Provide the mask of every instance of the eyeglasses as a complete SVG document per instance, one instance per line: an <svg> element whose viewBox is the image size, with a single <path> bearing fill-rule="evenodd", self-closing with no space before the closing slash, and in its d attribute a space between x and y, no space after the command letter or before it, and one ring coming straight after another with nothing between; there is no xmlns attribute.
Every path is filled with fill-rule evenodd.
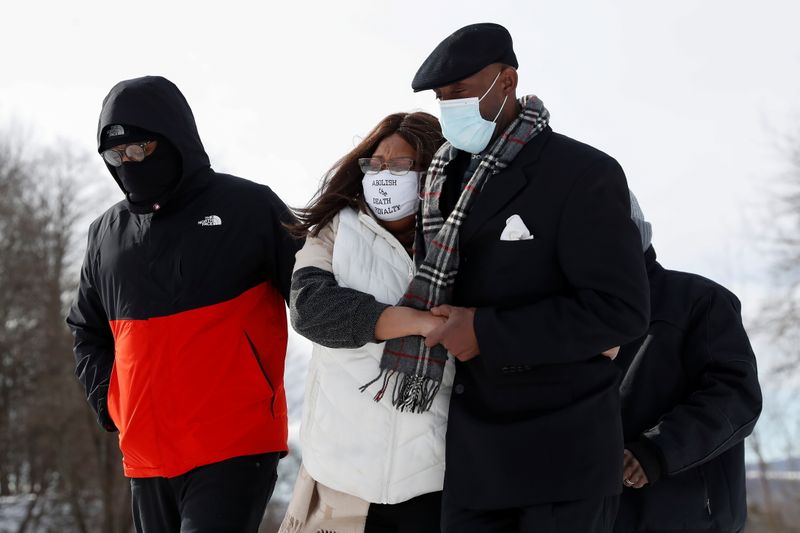
<svg viewBox="0 0 800 533"><path fill-rule="evenodd" d="M134 143L128 144L122 149L115 149L117 148L108 149L102 152L103 159L110 165L114 167L120 167L123 162L123 156L134 162L142 162L147 155L146 150L148 145L155 141L147 141L140 143Z"/></svg>
<svg viewBox="0 0 800 533"><path fill-rule="evenodd" d="M413 159L405 157L397 158L386 161L381 157L373 157L369 158L358 158L359 167L364 174L374 174L379 172L384 168L388 169L391 174L396 175L406 175L413 167L415 162Z"/></svg>

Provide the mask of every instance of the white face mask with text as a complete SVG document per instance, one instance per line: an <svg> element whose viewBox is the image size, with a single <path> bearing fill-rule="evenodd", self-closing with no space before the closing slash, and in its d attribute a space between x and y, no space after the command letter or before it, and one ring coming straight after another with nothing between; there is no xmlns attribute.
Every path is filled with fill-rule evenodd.
<svg viewBox="0 0 800 533"><path fill-rule="evenodd" d="M394 175L387 169L374 174L365 174L362 180L363 193L366 203L378 219L386 221L395 221L416 214L419 202L419 171L409 171L403 175Z"/></svg>

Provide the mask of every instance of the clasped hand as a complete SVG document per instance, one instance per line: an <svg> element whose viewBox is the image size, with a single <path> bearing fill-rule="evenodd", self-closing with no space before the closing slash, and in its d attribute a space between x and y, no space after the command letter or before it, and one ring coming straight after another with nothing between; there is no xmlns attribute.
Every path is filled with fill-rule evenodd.
<svg viewBox="0 0 800 533"><path fill-rule="evenodd" d="M426 346L431 347L441 343L454 357L463 362L470 360L479 354L479 349L474 327L475 308L460 307L449 305L440 305L429 310L432 316L445 319L427 333L425 342Z"/></svg>
<svg viewBox="0 0 800 533"><path fill-rule="evenodd" d="M422 318L419 334L424 337L426 346L431 347L441 343L457 360L464 362L471 360L478 355L480 351L474 327L476 308L472 307L461 307L450 305L442 305L431 308L429 315ZM601 354L613 360L619 352L619 345L609 349Z"/></svg>

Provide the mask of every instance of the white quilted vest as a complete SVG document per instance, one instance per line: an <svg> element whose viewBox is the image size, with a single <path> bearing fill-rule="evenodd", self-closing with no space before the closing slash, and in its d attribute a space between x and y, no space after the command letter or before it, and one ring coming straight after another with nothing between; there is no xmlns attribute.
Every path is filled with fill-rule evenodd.
<svg viewBox="0 0 800 533"><path fill-rule="evenodd" d="M446 364L443 382L430 410L424 413L399 412L391 404L391 388L378 403L372 399L382 380L373 384L362 394L358 388L377 377L384 344L370 343L358 349L332 349L314 344L306 386L300 435L303 462L308 472L315 480L336 490L353 495L372 503L399 503L419 495L441 490L443 485L445 436L448 406L455 368L451 359ZM382 303L397 304L413 275L413 262L399 242L369 215L347 208L340 212L333 254L333 272L339 285L372 294Z"/></svg>

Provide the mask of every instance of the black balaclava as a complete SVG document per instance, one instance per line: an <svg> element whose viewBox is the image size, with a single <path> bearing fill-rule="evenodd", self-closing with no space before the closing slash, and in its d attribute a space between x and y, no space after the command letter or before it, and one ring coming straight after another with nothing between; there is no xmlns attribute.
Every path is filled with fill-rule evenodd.
<svg viewBox="0 0 800 533"><path fill-rule="evenodd" d="M163 136L147 130L126 125L111 125L105 129L101 151L118 145L150 141L156 141L157 145L154 151L141 162L127 161L122 163L121 167L112 167L129 201L133 203L149 207L160 202L177 184L180 180L182 172L182 158L177 149Z"/></svg>
<svg viewBox="0 0 800 533"><path fill-rule="evenodd" d="M140 162L127 161L115 169L118 177L131 202L138 204L156 204L169 192L175 187L180 180L182 169L180 154L174 146L162 136L152 134L151 139L157 141L157 145L153 153Z"/></svg>

